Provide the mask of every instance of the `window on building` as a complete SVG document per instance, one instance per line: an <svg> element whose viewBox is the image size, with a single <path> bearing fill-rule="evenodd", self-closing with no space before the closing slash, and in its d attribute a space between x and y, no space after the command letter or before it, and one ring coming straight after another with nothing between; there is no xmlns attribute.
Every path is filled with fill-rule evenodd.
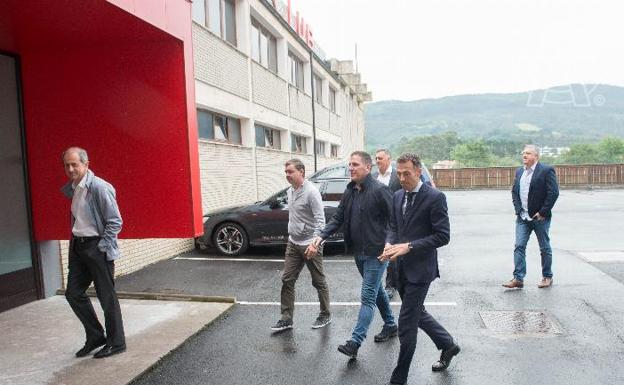
<svg viewBox="0 0 624 385"><path fill-rule="evenodd" d="M322 81L321 77L317 76L318 75L313 75L313 82L315 99L317 103L322 104L322 98L323 94Z"/></svg>
<svg viewBox="0 0 624 385"><path fill-rule="evenodd" d="M332 144L331 147L331 157L334 158L338 158L339 156L339 146L337 145Z"/></svg>
<svg viewBox="0 0 624 385"><path fill-rule="evenodd" d="M235 46L237 44L236 35L236 21L234 0L194 0L192 4L192 16L193 20L200 24L205 26L212 32Z"/></svg>
<svg viewBox="0 0 624 385"><path fill-rule="evenodd" d="M242 144L240 121L239 119L222 115L204 110L197 110L198 124L198 133L200 138L225 142L236 144Z"/></svg>
<svg viewBox="0 0 624 385"><path fill-rule="evenodd" d="M330 87L329 90L329 108L331 112L336 113L336 90Z"/></svg>
<svg viewBox="0 0 624 385"><path fill-rule="evenodd" d="M281 137L280 130L269 128L261 125L255 124L256 136L256 145L259 147L263 147L277 149L281 149Z"/></svg>
<svg viewBox="0 0 624 385"><path fill-rule="evenodd" d="M251 58L256 61L266 68L276 73L277 71L277 53L276 38L272 35L254 19L252 19L251 36Z"/></svg>
<svg viewBox="0 0 624 385"><path fill-rule="evenodd" d="M303 91L303 63L300 59L290 52L289 52L288 56L289 72L289 82L294 86Z"/></svg>
<svg viewBox="0 0 624 385"><path fill-rule="evenodd" d="M306 142L306 138L302 136L294 134L291 134L291 151L294 153L307 153Z"/></svg>
<svg viewBox="0 0 624 385"><path fill-rule="evenodd" d="M325 142L323 141L316 141L316 145L315 148L316 154L321 156L325 156Z"/></svg>

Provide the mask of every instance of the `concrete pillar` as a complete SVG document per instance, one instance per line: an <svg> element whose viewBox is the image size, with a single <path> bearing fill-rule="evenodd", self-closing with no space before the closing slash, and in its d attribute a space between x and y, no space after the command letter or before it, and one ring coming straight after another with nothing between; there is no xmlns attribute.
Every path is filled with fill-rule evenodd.
<svg viewBox="0 0 624 385"><path fill-rule="evenodd" d="M60 244L58 240L54 240L50 241L44 241L38 242L38 247L41 260L41 266L43 281L44 297L47 298L56 295L56 290L63 287L63 281L61 265Z"/></svg>
<svg viewBox="0 0 624 385"><path fill-rule="evenodd" d="M278 37L276 41L277 55L277 62L278 76L287 82L289 79L288 56L288 45L286 39L282 37Z"/></svg>

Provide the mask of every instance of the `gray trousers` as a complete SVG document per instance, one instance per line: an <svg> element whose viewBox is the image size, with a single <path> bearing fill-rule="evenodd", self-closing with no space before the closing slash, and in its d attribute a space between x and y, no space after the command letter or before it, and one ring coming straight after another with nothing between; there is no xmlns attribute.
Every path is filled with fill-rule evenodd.
<svg viewBox="0 0 624 385"><path fill-rule="evenodd" d="M323 259L322 255L323 249L321 246L317 255L310 259L305 259L304 255L307 247L298 245L288 242L285 255L284 269L282 275L281 304L281 320L292 320L294 314L295 292L295 284L304 265L306 265L311 275L313 288L316 288L320 304L320 315L330 315L330 308L329 291L323 269Z"/></svg>

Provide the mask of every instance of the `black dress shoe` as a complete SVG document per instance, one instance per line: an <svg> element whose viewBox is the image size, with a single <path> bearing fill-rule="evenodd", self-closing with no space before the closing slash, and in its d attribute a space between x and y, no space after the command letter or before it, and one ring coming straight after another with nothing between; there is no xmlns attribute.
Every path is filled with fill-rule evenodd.
<svg viewBox="0 0 624 385"><path fill-rule="evenodd" d="M99 347L106 344L106 340L107 339L103 338L102 339L95 342L86 342L84 346L80 350L75 353L75 356L78 358L84 357L88 355L94 350Z"/></svg>
<svg viewBox="0 0 624 385"><path fill-rule="evenodd" d="M358 351L359 347L354 341L349 340L343 345L339 345L338 347L338 351L346 355L351 359L355 359L357 356Z"/></svg>
<svg viewBox="0 0 624 385"><path fill-rule="evenodd" d="M439 371L443 371L447 369L453 357L458 354L461 350L459 346L455 344L451 347L447 349L442 351L441 355L439 360L432 365L432 371L438 372Z"/></svg>
<svg viewBox="0 0 624 385"><path fill-rule="evenodd" d="M126 345L124 344L125 345L115 346L105 345L102 349L95 353L93 357L96 358L103 358L107 357L124 352L126 349Z"/></svg>

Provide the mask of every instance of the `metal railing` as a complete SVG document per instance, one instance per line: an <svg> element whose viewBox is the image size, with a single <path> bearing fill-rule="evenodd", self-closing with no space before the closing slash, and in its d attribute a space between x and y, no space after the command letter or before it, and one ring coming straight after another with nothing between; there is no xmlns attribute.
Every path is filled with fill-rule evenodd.
<svg viewBox="0 0 624 385"><path fill-rule="evenodd" d="M441 169L430 170L437 187L441 189L499 188L511 188L517 167L491 167L489 168L475 168ZM624 185L624 164L598 164L594 165L555 165L559 186L597 186Z"/></svg>

